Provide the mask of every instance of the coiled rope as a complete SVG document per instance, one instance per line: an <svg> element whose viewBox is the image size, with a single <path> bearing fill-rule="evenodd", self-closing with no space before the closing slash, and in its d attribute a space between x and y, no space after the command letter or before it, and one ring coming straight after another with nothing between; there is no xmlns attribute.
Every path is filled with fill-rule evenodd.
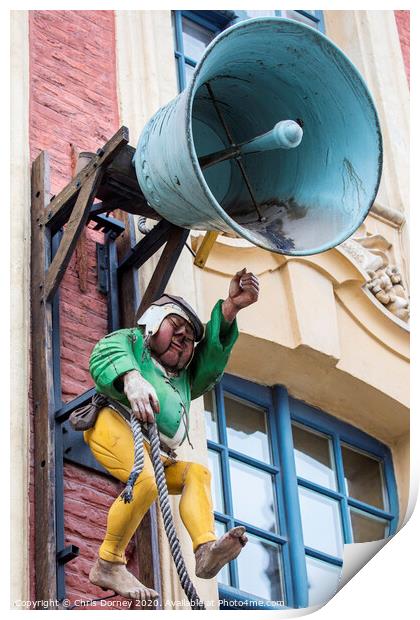
<svg viewBox="0 0 420 620"><path fill-rule="evenodd" d="M164 523L165 530L169 543L171 552L180 581L182 587L191 605L193 610L205 610L204 604L200 599L194 586L188 574L182 554L179 540L174 526L163 465L160 454L160 442L156 424L155 422L145 428L151 446L151 458L154 469L160 508ZM134 485L143 468L144 462L143 433L141 422L131 413L131 426L134 438L134 465L121 496L126 504L132 501Z"/></svg>

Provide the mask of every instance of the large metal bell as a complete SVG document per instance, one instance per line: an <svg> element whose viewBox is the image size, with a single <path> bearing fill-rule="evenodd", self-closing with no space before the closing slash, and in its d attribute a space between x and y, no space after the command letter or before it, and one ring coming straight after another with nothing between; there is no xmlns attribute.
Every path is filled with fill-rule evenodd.
<svg viewBox="0 0 420 620"><path fill-rule="evenodd" d="M314 29L296 21L271 17L241 22L223 32L208 46L187 88L151 118L140 137L134 160L138 181L150 205L163 217L175 224L192 229L234 232L255 244L270 251L293 255L306 255L321 252L340 244L356 230L365 218L376 196L382 169L382 142L377 113L367 87L355 67L331 41Z"/></svg>

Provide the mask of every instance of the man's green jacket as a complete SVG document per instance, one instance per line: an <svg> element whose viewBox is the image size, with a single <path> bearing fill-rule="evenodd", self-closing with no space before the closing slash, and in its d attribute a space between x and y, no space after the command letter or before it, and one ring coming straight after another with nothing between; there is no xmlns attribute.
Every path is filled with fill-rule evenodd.
<svg viewBox="0 0 420 620"><path fill-rule="evenodd" d="M213 310L205 329L205 336L195 349L192 361L187 368L180 371L178 376L168 377L161 366L156 364L151 358L149 350L143 346L143 336L140 328L121 329L106 336L95 345L90 360L90 371L96 386L96 390L129 406L126 396L115 381L127 372L136 369L155 388L160 406L160 412L155 416L159 431L168 438L174 438L184 417L185 428L184 439L188 428L190 402L211 389L220 380L229 358L230 352L238 337L238 331L236 320L230 324L224 318L222 312L222 300L219 300Z"/></svg>

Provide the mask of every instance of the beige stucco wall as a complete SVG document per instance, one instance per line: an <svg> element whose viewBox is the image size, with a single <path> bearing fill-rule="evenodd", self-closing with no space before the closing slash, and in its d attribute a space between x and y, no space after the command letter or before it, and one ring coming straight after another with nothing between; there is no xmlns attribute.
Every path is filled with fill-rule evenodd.
<svg viewBox="0 0 420 620"><path fill-rule="evenodd" d="M13 482L10 487L11 527L10 531L11 567L11 608L15 602L29 599L28 547L29 535L28 512L29 456L29 405L28 401L29 381L29 352L30 330L29 302L30 226L30 168L28 124L29 113L29 31L27 11L11 11L11 108L13 112L11 119L11 211L13 215L11 219L11 340L11 392L12 398L10 424L10 472L13 477Z"/></svg>
<svg viewBox="0 0 420 620"><path fill-rule="evenodd" d="M383 174L376 202L403 214L405 219L399 229L401 261L400 266L403 271L407 286L409 275L409 138L409 91L395 18L393 9L385 11L324 11L326 33L344 52L356 66L366 81L374 100L379 116L383 139L384 156L383 165Z"/></svg>
<svg viewBox="0 0 420 620"><path fill-rule="evenodd" d="M410 436L409 432L406 432L390 444L399 493L400 516L399 521L399 527L401 527L411 515L409 507L409 498L410 490L413 491L410 487ZM412 500L410 504L414 505Z"/></svg>
<svg viewBox="0 0 420 620"><path fill-rule="evenodd" d="M354 425L389 445L393 454L402 518L407 504L409 481L408 458L409 434L408 392L409 352L409 331L407 325L388 311L366 288L367 274L347 249L339 248L314 257L292 259L262 251L244 241L219 237L204 270L193 267L191 256L185 250L170 283L170 290L183 295L196 307L204 320L208 319L215 300L225 297L230 277L244 266L258 275L261 283L260 302L239 314L240 337L229 362L228 372L262 384L285 384L291 395ZM357 234L376 236L381 247L386 246L390 262L401 268L406 288L408 284L408 167L408 90L392 11L324 11L327 33L353 61L365 77L377 105L384 138L384 172L379 194L371 214ZM117 53L121 122L129 126L134 146L143 125L156 110L177 94L170 12L117 12ZM181 448L181 456L207 463L202 401L194 403L192 438L195 450ZM164 598L183 598L161 529L161 558ZM177 524L188 566L193 576L193 558L187 534L178 518ZM197 580L199 593L204 598L217 598L216 580L208 583ZM141 276L141 288L147 284L156 261L149 261ZM203 236L194 232L190 242L196 250Z"/></svg>

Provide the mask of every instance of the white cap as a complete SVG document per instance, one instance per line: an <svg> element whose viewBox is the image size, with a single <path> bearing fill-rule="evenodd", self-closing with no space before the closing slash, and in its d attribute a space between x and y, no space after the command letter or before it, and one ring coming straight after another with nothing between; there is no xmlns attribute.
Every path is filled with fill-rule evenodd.
<svg viewBox="0 0 420 620"><path fill-rule="evenodd" d="M150 337L157 333L164 318L171 314L175 314L185 319L193 328L193 326L188 316L177 304L168 303L160 306L152 304L142 315L137 322L138 325L145 327L145 337Z"/></svg>

